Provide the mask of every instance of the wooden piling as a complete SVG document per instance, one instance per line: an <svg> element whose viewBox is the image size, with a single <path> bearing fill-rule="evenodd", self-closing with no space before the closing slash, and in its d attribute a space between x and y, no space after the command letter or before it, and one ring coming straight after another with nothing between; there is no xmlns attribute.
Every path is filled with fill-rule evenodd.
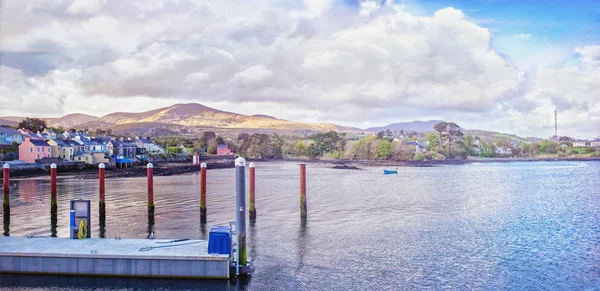
<svg viewBox="0 0 600 291"><path fill-rule="evenodd" d="M9 197L10 191L10 182L9 184L10 178L10 165L5 163L3 166L3 209L5 214L10 207Z"/></svg>
<svg viewBox="0 0 600 291"><path fill-rule="evenodd" d="M99 234L101 238L104 238L105 234L106 209L105 198L105 164L100 162L99 167Z"/></svg>
<svg viewBox="0 0 600 291"><path fill-rule="evenodd" d="M153 211L154 213L154 202L153 183L153 164L148 162L147 167L147 171L148 191L148 209Z"/></svg>
<svg viewBox="0 0 600 291"><path fill-rule="evenodd" d="M206 201L206 184L207 186L206 177L206 169L207 165L206 163L202 163L200 169L201 167L200 174L200 207L201 223L206 223L207 214Z"/></svg>
<svg viewBox="0 0 600 291"><path fill-rule="evenodd" d="M50 167L51 185L51 215L57 215L57 165L53 162Z"/></svg>
<svg viewBox="0 0 600 291"><path fill-rule="evenodd" d="M104 163L100 163L99 168L99 205L101 213L105 208L105 165Z"/></svg>
<svg viewBox="0 0 600 291"><path fill-rule="evenodd" d="M306 189L306 164L300 164L300 206L301 218L306 218L307 216L307 210Z"/></svg>
<svg viewBox="0 0 600 291"><path fill-rule="evenodd" d="M249 216L250 220L255 220L257 215L255 205L255 164L250 162L249 167L249 188L250 186L249 195L249 201L250 205L249 212Z"/></svg>

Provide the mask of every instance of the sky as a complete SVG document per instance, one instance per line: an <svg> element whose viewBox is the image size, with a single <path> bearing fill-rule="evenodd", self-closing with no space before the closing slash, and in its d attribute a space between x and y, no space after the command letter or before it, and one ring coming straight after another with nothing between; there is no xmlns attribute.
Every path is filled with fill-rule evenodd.
<svg viewBox="0 0 600 291"><path fill-rule="evenodd" d="M262 0L232 1L151 0L137 1L105 0L2 0L0 4L0 115L56 117L71 113L83 113L99 116L113 112L140 112L181 103L197 102L217 109L245 114L265 114L288 120L311 122L328 122L363 128L407 121L439 119L456 122L464 128L492 130L527 136L548 137L554 135L554 110L558 110L559 134L589 139L600 136L600 1L426 0L366 1L350 0Z"/></svg>

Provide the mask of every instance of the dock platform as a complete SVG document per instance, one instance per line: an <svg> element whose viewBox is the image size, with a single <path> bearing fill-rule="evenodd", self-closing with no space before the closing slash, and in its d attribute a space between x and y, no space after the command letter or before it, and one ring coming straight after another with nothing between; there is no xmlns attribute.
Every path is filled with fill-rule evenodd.
<svg viewBox="0 0 600 291"><path fill-rule="evenodd" d="M188 240L176 242L169 242L170 240L95 238L79 240L75 239L44 237L0 237L0 273L44 274L107 276L154 277L183 278L199 278L228 279L230 275L230 266L229 255L218 255L208 254L208 241L202 240Z"/></svg>

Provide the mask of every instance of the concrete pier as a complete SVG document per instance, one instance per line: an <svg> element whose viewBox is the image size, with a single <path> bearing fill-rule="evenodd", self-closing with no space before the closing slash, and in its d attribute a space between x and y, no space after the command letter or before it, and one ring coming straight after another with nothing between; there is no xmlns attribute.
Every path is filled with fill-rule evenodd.
<svg viewBox="0 0 600 291"><path fill-rule="evenodd" d="M0 273L51 274L72 275L107 276L153 277L190 278L209 278L226 279L230 277L230 266L229 255L208 254L208 241L200 240L190 240L166 243L169 240L127 239L102 239L96 238L80 240L45 237L38 238L16 237L0 237ZM146 251L139 251L143 248L152 248Z"/></svg>

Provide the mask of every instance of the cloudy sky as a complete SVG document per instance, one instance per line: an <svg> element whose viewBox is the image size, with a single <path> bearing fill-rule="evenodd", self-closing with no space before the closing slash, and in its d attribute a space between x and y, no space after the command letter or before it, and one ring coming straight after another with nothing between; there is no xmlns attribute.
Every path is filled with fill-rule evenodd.
<svg viewBox="0 0 600 291"><path fill-rule="evenodd" d="M559 111L559 134L587 138L600 136L600 1L428 0L382 1L334 0L222 0L218 1L158 0L131 1L111 0L42 0L36 1L2 0L0 5L0 115L55 117L77 112L99 116L116 111L138 112L183 102L196 102L219 109L246 114L266 114L289 120L313 122L332 122L349 126L368 127L403 121L438 119L452 120L464 127L503 131L526 136L548 137L554 133L553 111Z"/></svg>

